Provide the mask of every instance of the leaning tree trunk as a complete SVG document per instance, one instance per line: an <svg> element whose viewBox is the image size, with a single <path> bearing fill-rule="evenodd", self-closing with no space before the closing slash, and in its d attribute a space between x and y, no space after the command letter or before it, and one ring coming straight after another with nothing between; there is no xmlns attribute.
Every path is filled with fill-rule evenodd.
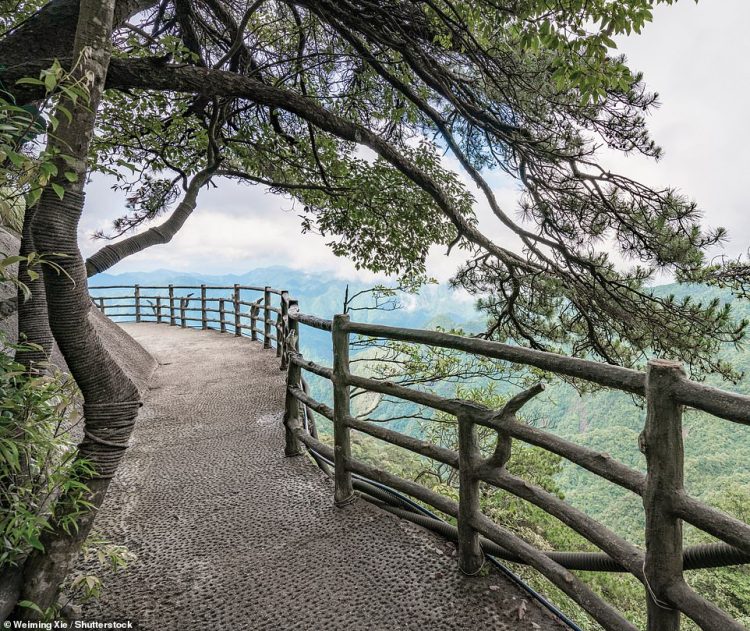
<svg viewBox="0 0 750 631"><path fill-rule="evenodd" d="M41 252L60 252L66 256L56 260L67 274L46 274L44 279L51 329L72 374L84 397L85 436L79 447L78 458L89 460L96 473L83 481L89 490L85 498L95 507L77 520L78 528L64 529L60 522L74 498L68 495L61 496L51 531L42 538L44 552L34 552L26 562L21 597L45 609L54 602L57 592L93 522L96 508L101 505L108 486L125 448L137 415L140 400L135 386L106 351L87 317L90 306L84 261L77 246L77 230L83 206L87 156L110 57L111 35L115 0L81 0L73 56L77 61L73 74L88 83L89 99L87 104L62 103L72 112L72 121L63 116L55 136L48 141L51 148L72 158L72 168L60 159L57 183L65 188L62 200L48 187L40 199L32 227L35 246ZM70 182L61 174L72 170L78 175L76 182Z"/></svg>
<svg viewBox="0 0 750 631"><path fill-rule="evenodd" d="M30 348L17 351L15 360L31 371L50 358L53 345L53 336L49 324L42 266L37 266L36 272L38 277L32 280L26 263L21 261L18 270L18 281L26 286L30 292L30 296L26 298L21 290L18 291L18 342L31 342L37 348ZM27 256L35 251L34 243L31 229L33 218L36 212L36 207L32 207L25 210L20 249L20 256Z"/></svg>
<svg viewBox="0 0 750 631"><path fill-rule="evenodd" d="M167 220L158 226L154 226L143 232L129 237L120 241L103 247L86 260L87 273L89 277L101 273L110 268L125 258L152 246L169 243L195 209L200 188L210 179L216 169L216 164L201 170L193 176L180 203Z"/></svg>
<svg viewBox="0 0 750 631"><path fill-rule="evenodd" d="M48 319L46 298L41 269L36 272L41 275L33 281L25 264L22 260L18 272L18 280L26 285L32 294L28 299L19 289L18 296L18 339L33 343L35 347L17 351L15 359L30 372L44 372L43 363L49 359L53 344L53 338ZM0 566L0 620L4 620L12 610L21 587L23 568L18 566L12 567ZM33 240L31 234L32 209L27 209L24 218L20 254L24 257L34 251ZM10 496L4 496L0 501L0 514L5 514L15 508L9 505ZM26 468L22 463L16 476L22 476ZM22 453L18 455L23 463Z"/></svg>

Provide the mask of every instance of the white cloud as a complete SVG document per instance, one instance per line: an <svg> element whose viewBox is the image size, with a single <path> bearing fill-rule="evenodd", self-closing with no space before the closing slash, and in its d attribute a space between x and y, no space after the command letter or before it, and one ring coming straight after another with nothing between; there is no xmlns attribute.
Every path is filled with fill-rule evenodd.
<svg viewBox="0 0 750 631"><path fill-rule="evenodd" d="M224 179L217 188L201 191L197 208L171 242L166 245L153 247L130 257L113 268L112 272L166 269L212 273L240 273L257 267L283 265L297 269L327 271L346 277L356 276L369 280L373 274L357 272L349 261L334 256L326 245L327 240L316 234L302 234L299 216L288 199L267 193L260 187L242 185ZM125 211L125 196L109 190L109 178L98 177L90 185L79 237L84 255L89 255L104 243L89 238L98 229L109 229L113 218Z"/></svg>
<svg viewBox="0 0 750 631"><path fill-rule="evenodd" d="M659 93L661 105L649 119L649 126L656 141L664 148L665 156L659 163L640 159L629 159L618 164L618 168L654 184L675 186L698 203L704 214L706 226L725 226L731 235L726 251L734 255L746 252L750 239L750 226L745 218L748 210L746 187L749 168L750 126L747 122L747 109L750 102L750 40L745 33L750 20L750 4L745 0L728 0L695 3L685 0L673 6L656 7L653 21L641 36L631 37L621 42L621 49L628 57L631 67L642 70L649 88Z"/></svg>

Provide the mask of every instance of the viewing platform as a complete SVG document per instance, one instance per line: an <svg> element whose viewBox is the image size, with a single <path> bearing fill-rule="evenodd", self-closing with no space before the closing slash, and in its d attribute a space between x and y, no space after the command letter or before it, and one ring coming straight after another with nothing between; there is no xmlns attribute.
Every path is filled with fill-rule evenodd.
<svg viewBox="0 0 750 631"><path fill-rule="evenodd" d="M642 371L474 337L355 321L346 313L328 319L304 312L286 290L251 286L134 286L91 286L93 304L123 326L157 363L131 445L94 526L108 540L126 545L138 558L126 571L106 578L102 599L88 606L87 617L128 617L146 629L236 628L241 629L547 629L580 627L503 566L501 561L521 563L537 571L608 631L638 631L638 626L592 588L581 572L630 573L642 583L648 631L678 631L685 617L707 630L744 631L743 625L687 584L685 572L750 563L750 525L690 495L684 485L683 410L688 407L708 413L718 421L750 426L750 397L690 380L678 362L653 358ZM364 338L433 347L536 369L642 397L647 413L638 445L645 456L645 471L526 422L517 413L545 388L543 381L509 396L499 409L391 380L366 376L351 368L350 349ZM509 466L514 440L544 449L642 498L645 548L627 540L560 496L513 473ZM599 550L551 550L529 543L511 526L498 524L482 511L482 484L519 498L556 518ZM455 443L434 444L354 413L350 399L363 391L396 399L453 417ZM454 470L450 493L399 475L351 451L354 431ZM325 338L323 358L302 356L300 343L313 330ZM683 545L683 521L716 538L713 542ZM312 375L334 396L315 399L305 377ZM331 421L333 445L318 435L316 417ZM491 443L480 446L479 429L489 432ZM426 506L454 520L448 524Z"/></svg>
<svg viewBox="0 0 750 631"><path fill-rule="evenodd" d="M565 628L527 594L489 564L478 576L466 576L457 569L455 545L428 531L359 499L339 509L333 503L333 482L305 456L285 457L283 423L285 376L274 353L244 337L150 323L122 325L158 362L129 448L94 525L107 540L124 545L138 557L124 571L103 574L103 596L84 607L86 619L131 619L141 629L166 630L228 629L277 631L318 629L335 630L527 630Z"/></svg>

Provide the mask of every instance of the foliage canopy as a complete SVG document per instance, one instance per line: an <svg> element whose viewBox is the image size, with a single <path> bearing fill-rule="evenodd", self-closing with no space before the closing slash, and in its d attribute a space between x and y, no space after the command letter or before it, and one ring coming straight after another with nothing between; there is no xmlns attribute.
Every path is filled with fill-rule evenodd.
<svg viewBox="0 0 750 631"><path fill-rule="evenodd" d="M487 335L543 349L568 351L626 365L640 364L650 353L682 358L694 374L716 371L733 377L731 367L715 359L718 346L742 341L746 322L736 322L728 308L656 295L647 287L656 272L671 273L681 280L723 283L743 293L748 265L736 261L725 267L708 264L705 253L726 238L723 229L704 230L698 205L670 187L654 188L612 171L600 162L601 148L659 159L661 150L648 133L644 117L658 100L615 49L615 36L640 32L650 19L657 0L514 0L510 2L434 0L262 0L240 3L217 0L122 1L118 4L115 49L92 158L94 168L116 174L130 194L131 212L115 221L118 236L167 211L193 175L210 168L213 178L230 177L288 194L299 204L303 228L327 235L335 253L351 257L357 266L414 280L424 276L426 254L432 245L465 248L468 259L453 282L478 296L489 321ZM12 58L21 35L42 31L47 14L71 4L72 0L56 0L0 41L0 51ZM518 211L501 207L486 176L497 172L513 178L522 194ZM477 225L472 210L481 196L512 240L500 243L487 236L497 228ZM16 66L1 75L7 86L24 70L44 67L41 59ZM32 85L14 90L20 104L33 97ZM457 176L442 157L447 152L464 175ZM65 58L53 43L46 53Z"/></svg>

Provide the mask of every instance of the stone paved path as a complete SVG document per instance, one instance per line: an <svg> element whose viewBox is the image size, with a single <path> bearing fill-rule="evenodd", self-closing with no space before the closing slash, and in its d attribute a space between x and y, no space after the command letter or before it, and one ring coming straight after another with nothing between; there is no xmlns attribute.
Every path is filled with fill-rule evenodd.
<svg viewBox="0 0 750 631"><path fill-rule="evenodd" d="M106 587L100 600L84 609L86 619L131 618L140 629L187 631L195 629L268 630L418 630L561 629L536 603L530 602L522 621L517 613L525 595L498 573L470 579L456 570L454 546L361 500L343 509L334 508L332 482L305 457L284 458L281 426L283 380L274 351L263 351L258 344L226 334L188 330L156 324L130 324L122 326L159 361L127 455L94 526L110 540L127 545L138 557L124 573L102 574Z"/></svg>

